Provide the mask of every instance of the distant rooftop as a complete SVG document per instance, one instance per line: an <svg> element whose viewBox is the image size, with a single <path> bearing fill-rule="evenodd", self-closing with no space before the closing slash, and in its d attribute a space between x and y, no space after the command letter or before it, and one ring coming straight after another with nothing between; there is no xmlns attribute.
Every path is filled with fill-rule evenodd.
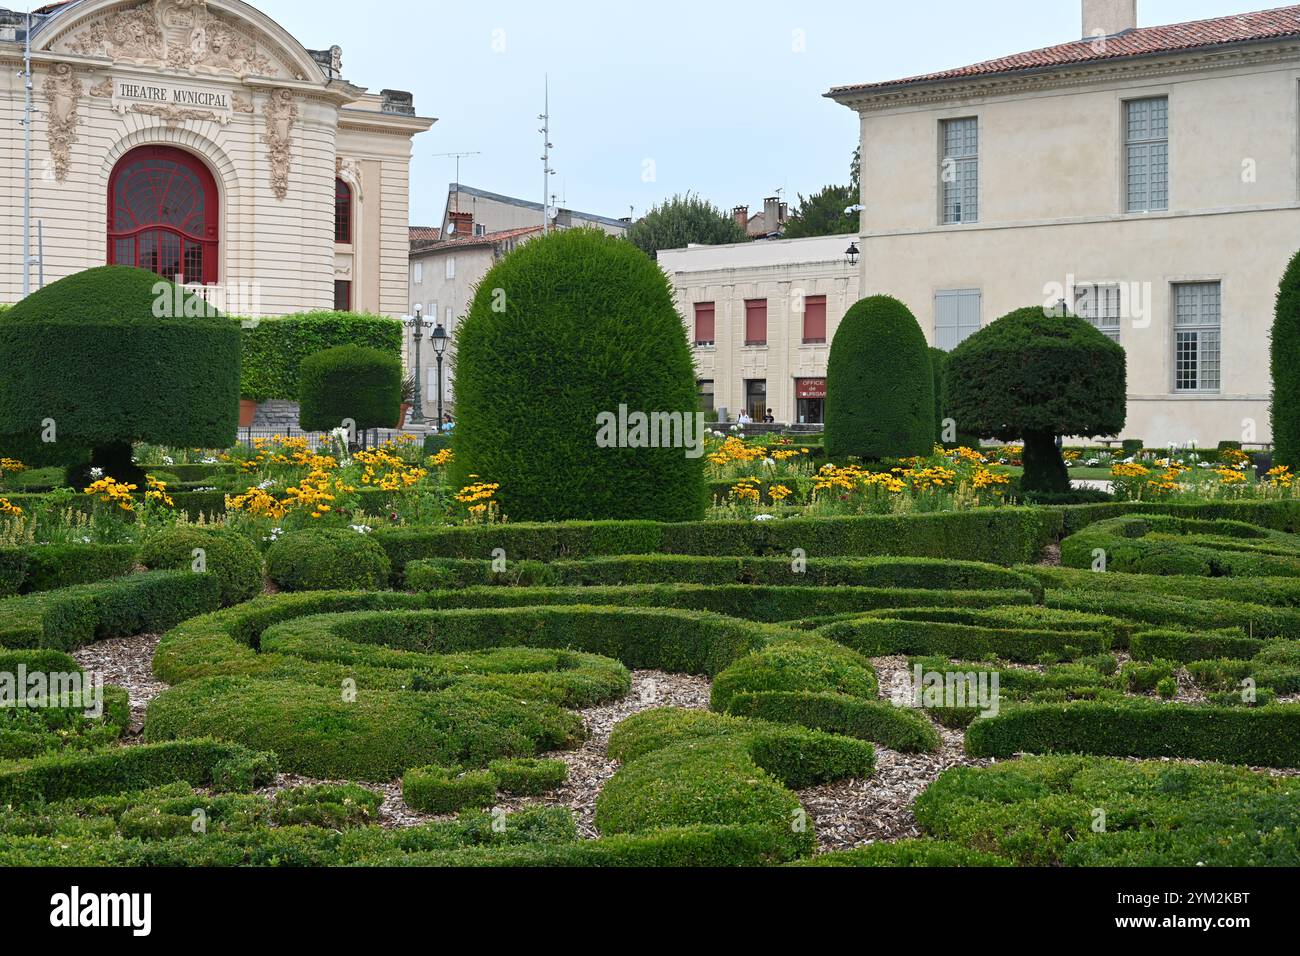
<svg viewBox="0 0 1300 956"><path fill-rule="evenodd" d="M542 232L542 226L538 225L476 235L422 242L415 244L414 239L411 251L412 256L469 248L487 247Z"/></svg>
<svg viewBox="0 0 1300 956"><path fill-rule="evenodd" d="M900 79L833 88L826 96L836 99L857 94L881 93L916 85L944 83L1007 74L1038 72L1070 66L1300 37L1300 4L1263 11L1163 26L1140 27L1100 41L1092 37L949 70Z"/></svg>
<svg viewBox="0 0 1300 956"><path fill-rule="evenodd" d="M536 211L540 214L545 210L543 204L532 201L512 197L452 182L449 187L449 196L458 193L462 195L472 196ZM625 229L630 225L627 221L605 216L572 210L567 210L572 216L587 220Z"/></svg>

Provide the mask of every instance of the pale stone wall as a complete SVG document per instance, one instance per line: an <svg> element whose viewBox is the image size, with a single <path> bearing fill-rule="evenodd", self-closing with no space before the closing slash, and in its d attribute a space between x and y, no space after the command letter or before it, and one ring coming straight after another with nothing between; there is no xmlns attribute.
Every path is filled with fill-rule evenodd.
<svg viewBox="0 0 1300 956"><path fill-rule="evenodd" d="M981 289L983 324L1017 308L1046 303L1071 275L1079 282L1129 282L1149 296L1149 316L1126 316L1120 337L1129 354L1130 409L1125 435L1155 443L1269 439L1269 335L1277 282L1300 240L1300 47L1292 41L1208 57L1189 55L1018 78L843 96L842 101L860 112L863 159L862 293L891 293L908 303L933 339L937 291ZM1181 281L1222 282L1222 384L1217 394L1174 392L1173 285ZM1125 205L1123 103L1131 98L1168 96L1170 211L1128 214ZM980 222L940 226L940 120L973 116L979 118Z"/></svg>

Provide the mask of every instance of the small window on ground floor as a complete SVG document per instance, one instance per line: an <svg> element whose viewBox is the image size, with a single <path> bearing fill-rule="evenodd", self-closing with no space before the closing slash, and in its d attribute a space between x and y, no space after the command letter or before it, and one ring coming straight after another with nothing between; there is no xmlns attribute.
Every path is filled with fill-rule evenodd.
<svg viewBox="0 0 1300 956"><path fill-rule="evenodd" d="M347 280L336 280L334 284L334 310L346 312L352 310L352 282Z"/></svg>
<svg viewBox="0 0 1300 956"><path fill-rule="evenodd" d="M1174 331L1174 391L1218 391L1221 387L1221 287L1219 282L1181 283L1174 287L1175 326Z"/></svg>

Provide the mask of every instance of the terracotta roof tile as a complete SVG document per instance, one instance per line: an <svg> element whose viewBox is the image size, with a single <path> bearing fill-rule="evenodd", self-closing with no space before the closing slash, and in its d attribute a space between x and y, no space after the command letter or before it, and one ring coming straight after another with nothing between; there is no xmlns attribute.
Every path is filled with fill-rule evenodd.
<svg viewBox="0 0 1300 956"><path fill-rule="evenodd" d="M412 251L418 253L433 252L451 249L493 245L525 236L541 233L543 227L539 225L487 233L483 235L469 236L421 243Z"/></svg>
<svg viewBox="0 0 1300 956"><path fill-rule="evenodd" d="M1138 28L1106 39L1104 45L1090 38L1004 57L950 70L895 80L833 88L827 95L833 97L861 93L884 92L907 85L952 81L1025 71L1033 71L1134 57L1193 50L1222 45L1300 36L1300 4L1262 11L1170 25Z"/></svg>
<svg viewBox="0 0 1300 956"><path fill-rule="evenodd" d="M441 230L439 227L417 226L409 226L409 242L416 243L435 242L441 240Z"/></svg>

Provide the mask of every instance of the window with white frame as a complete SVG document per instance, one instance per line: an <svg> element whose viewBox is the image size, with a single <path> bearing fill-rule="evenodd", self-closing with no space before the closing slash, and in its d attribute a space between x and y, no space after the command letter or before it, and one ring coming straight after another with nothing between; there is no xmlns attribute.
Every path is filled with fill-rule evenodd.
<svg viewBox="0 0 1300 956"><path fill-rule="evenodd" d="M415 284L423 284L423 261L418 261L413 264L413 280Z"/></svg>
<svg viewBox="0 0 1300 956"><path fill-rule="evenodd" d="M935 298L935 345L945 351L950 351L981 328L982 295L980 289L939 291Z"/></svg>
<svg viewBox="0 0 1300 956"><path fill-rule="evenodd" d="M449 280L455 279L456 273L456 260L454 256L449 256L446 260L446 271L445 278Z"/></svg>
<svg viewBox="0 0 1300 956"><path fill-rule="evenodd" d="M1131 212L1165 211L1169 208L1168 140L1169 130L1167 97L1155 97L1125 102L1127 210Z"/></svg>
<svg viewBox="0 0 1300 956"><path fill-rule="evenodd" d="M979 138L978 119L974 117L941 121L942 162L941 167L942 197L942 222L946 224L973 223L979 220L979 162L978 158Z"/></svg>
<svg viewBox="0 0 1300 956"><path fill-rule="evenodd" d="M1175 377L1174 386L1176 391L1218 391L1221 386L1221 287L1219 282L1181 283L1174 286L1175 328Z"/></svg>
<svg viewBox="0 0 1300 956"><path fill-rule="evenodd" d="M1074 311L1075 315L1088 321L1114 342L1120 342L1121 333L1122 299L1121 288L1117 285L1093 284L1076 284Z"/></svg>

